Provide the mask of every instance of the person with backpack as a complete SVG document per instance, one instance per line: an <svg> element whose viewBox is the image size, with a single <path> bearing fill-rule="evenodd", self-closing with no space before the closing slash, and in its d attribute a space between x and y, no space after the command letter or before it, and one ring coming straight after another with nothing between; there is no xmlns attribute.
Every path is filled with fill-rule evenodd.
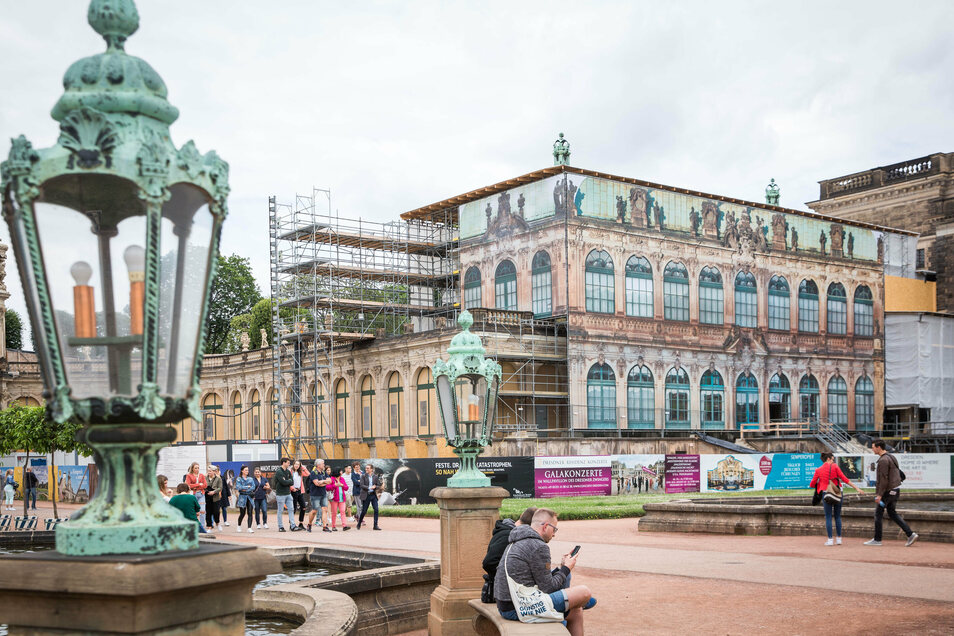
<svg viewBox="0 0 954 636"><path fill-rule="evenodd" d="M915 543L919 535L911 530L905 521L896 511L896 505L900 495L900 486L905 477L899 466L897 459L886 452L886 443L879 438L872 443L872 449L879 457L876 468L875 519L874 538L863 543L869 546L882 546L882 523L885 510L888 515L904 532L907 537L905 547L909 547Z"/></svg>
<svg viewBox="0 0 954 636"><path fill-rule="evenodd" d="M281 458L280 466L274 473L273 478L276 500L279 532L285 532L282 518L283 510L287 510L288 521L291 531L297 531L297 527L294 522L293 509L293 501L291 493L291 488L294 482L292 473L290 469L291 460L286 457Z"/></svg>
<svg viewBox="0 0 954 636"><path fill-rule="evenodd" d="M846 484L854 488L859 494L864 493L862 489L850 482L841 469L835 462L834 455L829 452L821 453L822 465L817 468L810 484L820 496L824 508L826 519L826 528L828 537L825 546L842 545L842 520L841 516L842 502L842 484ZM835 522L836 538L833 542L832 525L833 516Z"/></svg>

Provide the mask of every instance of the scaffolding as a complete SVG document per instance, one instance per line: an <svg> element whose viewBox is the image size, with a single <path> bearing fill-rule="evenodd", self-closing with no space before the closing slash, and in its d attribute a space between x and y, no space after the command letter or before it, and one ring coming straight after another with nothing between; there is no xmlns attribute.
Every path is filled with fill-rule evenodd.
<svg viewBox="0 0 954 636"><path fill-rule="evenodd" d="M331 410L336 357L344 356L355 344L441 327L456 315L459 304L456 217L381 223L333 215L330 190L314 188L311 195L296 195L294 204L278 202L275 196L269 198L271 296L273 301L273 381L278 393L272 407L279 442L285 455L312 459L322 454L323 443L347 437L346 429L332 430Z"/></svg>

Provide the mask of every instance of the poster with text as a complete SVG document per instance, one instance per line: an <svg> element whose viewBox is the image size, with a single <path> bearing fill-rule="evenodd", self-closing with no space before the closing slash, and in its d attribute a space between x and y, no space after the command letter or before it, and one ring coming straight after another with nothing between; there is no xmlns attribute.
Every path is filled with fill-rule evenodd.
<svg viewBox="0 0 954 636"><path fill-rule="evenodd" d="M582 456L538 457L534 458L534 493L536 498L543 498L569 496L611 495L612 467L612 456Z"/></svg>
<svg viewBox="0 0 954 636"><path fill-rule="evenodd" d="M932 453L920 454L901 453L893 455L898 461L900 469L906 473L906 479L901 486L905 489L922 488L945 488L950 487L951 479L949 454Z"/></svg>
<svg viewBox="0 0 954 636"><path fill-rule="evenodd" d="M72 465L54 466L53 469L56 481L57 496L59 502L85 504L91 496L91 471L95 471L95 464L85 465Z"/></svg>
<svg viewBox="0 0 954 636"><path fill-rule="evenodd" d="M673 493L700 492L701 487L700 478L700 455L677 454L665 456L665 493Z"/></svg>
<svg viewBox="0 0 954 636"><path fill-rule="evenodd" d="M659 492L663 492L665 487L665 456L661 454L634 454L630 455L612 455L611 473L612 477L611 494L635 494Z"/></svg>
<svg viewBox="0 0 954 636"><path fill-rule="evenodd" d="M759 490L763 488L765 481L765 475L760 467L761 460L765 455L757 454L731 454L729 455L700 455L700 479L702 492L737 492Z"/></svg>
<svg viewBox="0 0 954 636"><path fill-rule="evenodd" d="M193 462L197 462L202 474L206 473L208 464L205 445L176 445L164 447L160 450L156 469L157 475L165 475L168 479L169 486L174 490L178 484L183 482L186 473Z"/></svg>
<svg viewBox="0 0 954 636"><path fill-rule="evenodd" d="M760 456L760 470L765 476L764 490L779 489L807 489L817 467L821 465L820 453L803 453L797 454L777 453L773 454Z"/></svg>

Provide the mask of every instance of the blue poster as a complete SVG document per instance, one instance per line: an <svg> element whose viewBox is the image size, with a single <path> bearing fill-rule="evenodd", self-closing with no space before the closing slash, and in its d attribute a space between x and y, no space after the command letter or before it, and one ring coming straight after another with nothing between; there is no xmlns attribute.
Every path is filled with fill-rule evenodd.
<svg viewBox="0 0 954 636"><path fill-rule="evenodd" d="M816 468L821 465L820 455L816 453L788 454L781 453L771 455L771 468L766 476L765 489L801 489L808 488Z"/></svg>
<svg viewBox="0 0 954 636"><path fill-rule="evenodd" d="M89 466L70 465L68 466L55 466L57 481L58 501L69 503L85 503L90 499Z"/></svg>

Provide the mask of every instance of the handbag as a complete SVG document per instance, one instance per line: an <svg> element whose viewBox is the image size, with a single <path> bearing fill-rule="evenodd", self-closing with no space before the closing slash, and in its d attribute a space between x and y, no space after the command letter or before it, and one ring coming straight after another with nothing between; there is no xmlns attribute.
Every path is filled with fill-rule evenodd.
<svg viewBox="0 0 954 636"><path fill-rule="evenodd" d="M512 601L515 607L519 620L525 623L552 622L561 622L565 619L562 612L555 610L549 594L543 592L536 586L528 586L519 583L509 576L507 569L507 561L512 544L508 548L503 558L505 574Z"/></svg>
<svg viewBox="0 0 954 636"><path fill-rule="evenodd" d="M820 504L822 500L822 493L816 489L813 494L812 501L812 506L816 506Z"/></svg>
<svg viewBox="0 0 954 636"><path fill-rule="evenodd" d="M843 493L841 487L837 485L831 477L832 469L830 466L829 475L829 480L828 485L824 492L823 499L828 503L833 505L840 504L842 501Z"/></svg>
<svg viewBox="0 0 954 636"><path fill-rule="evenodd" d="M491 604L495 603L494 588L494 580L486 574L483 574L484 582L481 591L481 602L484 603Z"/></svg>

